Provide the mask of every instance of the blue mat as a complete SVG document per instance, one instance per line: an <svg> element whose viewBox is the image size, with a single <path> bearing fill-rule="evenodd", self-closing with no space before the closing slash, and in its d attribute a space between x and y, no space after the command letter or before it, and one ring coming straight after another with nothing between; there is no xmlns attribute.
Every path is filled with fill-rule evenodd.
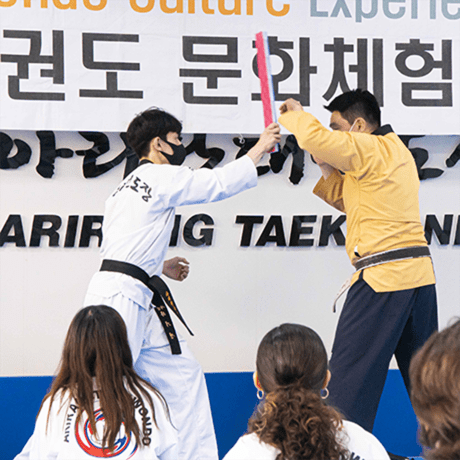
<svg viewBox="0 0 460 460"><path fill-rule="evenodd" d="M4 435L1 456L1 460L12 460L21 450L32 433L35 419L42 399L51 383L52 377L1 377L0 382L0 430ZM220 456L222 458L246 430L247 422L258 402L252 380L252 373L210 373L206 375ZM391 370L388 375L375 423L374 433L391 453L412 457L419 456L422 450L416 441L417 423L401 378L399 371Z"/></svg>

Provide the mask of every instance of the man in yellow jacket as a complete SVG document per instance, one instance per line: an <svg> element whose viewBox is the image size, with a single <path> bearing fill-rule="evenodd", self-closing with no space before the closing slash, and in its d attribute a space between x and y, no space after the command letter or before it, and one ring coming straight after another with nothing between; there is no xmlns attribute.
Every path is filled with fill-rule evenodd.
<svg viewBox="0 0 460 460"><path fill-rule="evenodd" d="M279 122L294 134L300 146L313 155L322 172L322 176L314 190L315 194L347 216L346 251L356 269L337 327L330 364L332 374L329 401L343 412L346 417L371 432L391 358L395 354L406 388L410 391L408 371L410 360L413 354L437 328L437 307L434 271L420 218L418 197L419 181L416 166L411 154L389 125L381 126L379 105L371 93L357 89L338 96L325 108L331 112L330 131L311 114L304 112L300 103L292 99L287 100L281 107Z"/></svg>

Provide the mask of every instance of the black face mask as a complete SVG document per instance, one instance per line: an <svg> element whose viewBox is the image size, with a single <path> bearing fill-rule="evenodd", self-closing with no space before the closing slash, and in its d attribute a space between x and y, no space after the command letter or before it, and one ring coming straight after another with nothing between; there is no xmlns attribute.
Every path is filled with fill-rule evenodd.
<svg viewBox="0 0 460 460"><path fill-rule="evenodd" d="M165 157L169 162L172 165L177 165L177 166L181 165L184 161L186 157L187 153L186 154L186 149L182 144L178 145L171 143L165 139L163 139L172 149L173 150L173 154L168 154L163 151L160 151Z"/></svg>

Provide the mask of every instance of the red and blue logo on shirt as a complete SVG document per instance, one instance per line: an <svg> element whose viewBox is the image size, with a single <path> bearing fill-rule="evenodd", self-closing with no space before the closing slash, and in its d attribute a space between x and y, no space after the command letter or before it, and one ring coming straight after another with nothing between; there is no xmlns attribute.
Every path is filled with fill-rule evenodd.
<svg viewBox="0 0 460 460"><path fill-rule="evenodd" d="M138 449L137 443L130 433L129 435L125 433L124 424L122 424L118 437L114 444L116 448L112 451L103 448L101 444L102 439L98 439L93 432L88 418L82 423L75 427L75 433L77 442L81 449L88 455L98 458L111 458L119 456L123 453L128 454L126 460L131 459ZM96 423L96 429L99 434L103 434L104 422L105 418L101 410L99 409L94 412Z"/></svg>

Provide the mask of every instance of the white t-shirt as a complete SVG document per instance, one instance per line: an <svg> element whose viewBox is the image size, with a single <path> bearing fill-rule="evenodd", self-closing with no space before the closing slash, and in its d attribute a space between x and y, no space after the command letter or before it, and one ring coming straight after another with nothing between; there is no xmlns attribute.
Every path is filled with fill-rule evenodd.
<svg viewBox="0 0 460 460"><path fill-rule="evenodd" d="M143 439L149 444L142 446L138 445L134 436L128 436L122 427L115 442L116 450L112 453L106 451L105 457L99 440L102 436L104 420L104 416L100 410L99 400L96 390L94 403L97 431L102 435L98 438L92 433L87 415L83 413L79 426L75 424L77 407L75 401L66 396L61 400L61 393L56 394L52 405L48 427L47 422L49 406L49 398L44 404L37 419L34 432L22 451L14 460L80 460L100 458L114 458L118 460L177 460L177 432L167 417L164 407L158 396L148 389L154 403L155 417L158 429L153 421L151 408L145 400L143 408L138 399L133 399L136 420L142 432L142 419L146 418L146 429L143 434Z"/></svg>
<svg viewBox="0 0 460 460"><path fill-rule="evenodd" d="M179 206L199 204L223 200L257 185L257 170L252 160L245 156L220 168L192 170L185 166L161 165L150 163L141 165L125 178L106 201L103 226L103 240L101 248L101 259L109 259L131 263L143 269L150 276L161 274L175 219L175 208ZM98 272L92 277L87 293L103 297L111 297L121 292L135 302L148 310L152 293L143 283L127 275L110 272Z"/></svg>
<svg viewBox="0 0 460 460"><path fill-rule="evenodd" d="M343 428L338 434L344 445L351 453L350 460L390 460L390 459L385 449L375 436L368 432L358 425L349 421L343 421ZM260 441L258 437L255 433L251 433L240 438L232 449L226 455L223 460L275 460L280 451L276 448Z"/></svg>

